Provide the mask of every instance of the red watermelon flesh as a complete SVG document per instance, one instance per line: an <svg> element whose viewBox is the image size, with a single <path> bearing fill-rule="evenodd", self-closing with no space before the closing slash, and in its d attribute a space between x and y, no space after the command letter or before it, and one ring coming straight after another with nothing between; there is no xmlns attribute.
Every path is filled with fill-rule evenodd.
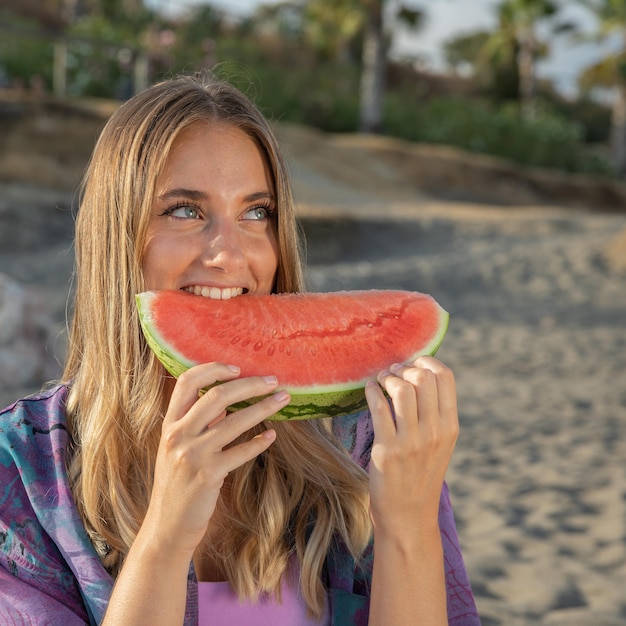
<svg viewBox="0 0 626 626"><path fill-rule="evenodd" d="M175 376L194 364L216 361L240 366L241 376L276 375L281 387L289 390L292 395L291 417L309 417L309 413L338 414L363 402L362 389L366 382L393 363L409 361L422 354L434 354L447 331L448 315L431 296L417 292L384 290L323 293L246 295L224 300L215 300L181 291L146 292L137 296L142 326L149 343L166 368ZM341 392L355 390L348 405L340 401ZM293 400L294 394L305 409L301 416ZM311 410L311 404L320 410Z"/></svg>

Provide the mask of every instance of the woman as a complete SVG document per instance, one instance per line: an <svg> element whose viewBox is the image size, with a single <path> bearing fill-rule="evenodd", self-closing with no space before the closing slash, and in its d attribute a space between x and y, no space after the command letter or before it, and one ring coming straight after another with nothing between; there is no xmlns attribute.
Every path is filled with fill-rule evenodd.
<svg viewBox="0 0 626 626"><path fill-rule="evenodd" d="M461 556L444 479L459 429L452 372L433 358L424 358L409 366L393 366L365 388L370 411L350 418L282 423L265 421L290 400L270 371L265 377L240 378L237 364L212 363L195 366L176 381L170 378L143 342L133 295L147 289L184 289L204 298L246 297L247 293L295 292L303 289L295 213L285 166L269 124L241 92L208 77L183 77L151 87L119 108L103 130L86 173L76 227L76 292L64 382L39 396L19 401L0 415L0 551L0 607L8 615L49 623L157 624L262 623L307 624L479 624ZM265 400L231 415L226 410L233 402L268 394ZM197 391L217 381L224 382L201 396ZM383 392L393 401L394 417Z"/></svg>

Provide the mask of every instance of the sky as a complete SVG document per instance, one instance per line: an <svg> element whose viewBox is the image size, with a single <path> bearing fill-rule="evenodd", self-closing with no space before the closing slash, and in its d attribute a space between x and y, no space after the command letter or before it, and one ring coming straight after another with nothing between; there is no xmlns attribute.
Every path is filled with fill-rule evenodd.
<svg viewBox="0 0 626 626"><path fill-rule="evenodd" d="M394 51L403 56L419 57L427 68L437 71L445 69L441 48L445 40L460 34L468 33L485 28L492 28L495 24L494 6L498 0L415 0L412 5L426 8L428 16L425 26L417 33L399 33L394 45ZM561 35L557 37L545 30L544 34L551 44L551 54L549 58L539 63L537 70L538 76L552 80L556 88L565 95L574 97L579 74L584 69L618 46L620 42L615 39L602 44L574 42L571 37ZM574 0L560 0L563 18L575 22L582 31L590 33L596 28L593 18ZM271 0L213 0L209 3L236 14L250 13L261 3L271 3ZM194 5L210 0L147 0L154 7L169 8Z"/></svg>

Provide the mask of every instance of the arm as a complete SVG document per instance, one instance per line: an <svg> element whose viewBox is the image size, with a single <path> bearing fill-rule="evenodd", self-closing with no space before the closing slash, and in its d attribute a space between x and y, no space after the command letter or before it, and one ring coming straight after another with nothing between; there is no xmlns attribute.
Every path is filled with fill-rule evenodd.
<svg viewBox="0 0 626 626"><path fill-rule="evenodd" d="M446 593L442 544L438 520L439 503L445 475L458 435L458 422L454 379L450 370L431 357L421 357L410 367L397 366L379 376L379 385L369 382L366 391L375 433L370 465L370 503L374 532L374 561L369 624L392 624L396 625L447 624ZM395 421L381 387L385 389L392 401L395 414Z"/></svg>
<svg viewBox="0 0 626 626"><path fill-rule="evenodd" d="M115 585L103 625L136 624L158 625L182 624L185 610L187 573L195 550L203 538L215 509L221 488L228 473L252 459L269 447L275 438L275 431L267 431L243 443L227 447L238 437L282 408L290 400L286 394L271 395L258 403L227 416L226 408L235 402L272 393L278 382L258 377L234 380L238 374L236 370L220 364L205 364L188 370L177 382L163 423L161 440L157 456L153 489L146 516ZM231 381L213 387L198 399L198 390L219 381Z"/></svg>

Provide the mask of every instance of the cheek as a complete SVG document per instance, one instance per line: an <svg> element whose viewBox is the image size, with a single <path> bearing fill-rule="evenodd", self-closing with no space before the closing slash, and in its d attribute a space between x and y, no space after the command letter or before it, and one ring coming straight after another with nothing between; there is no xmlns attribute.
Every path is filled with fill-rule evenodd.
<svg viewBox="0 0 626 626"><path fill-rule="evenodd" d="M279 256L277 239L274 235L268 241L262 256L263 260L263 266L268 279L272 284L278 269Z"/></svg>
<svg viewBox="0 0 626 626"><path fill-rule="evenodd" d="M168 252L168 247L157 236L150 236L147 240L142 259L142 270L144 281L144 288L147 290L162 288L160 283L163 283L167 276L167 269L172 267L172 257Z"/></svg>

